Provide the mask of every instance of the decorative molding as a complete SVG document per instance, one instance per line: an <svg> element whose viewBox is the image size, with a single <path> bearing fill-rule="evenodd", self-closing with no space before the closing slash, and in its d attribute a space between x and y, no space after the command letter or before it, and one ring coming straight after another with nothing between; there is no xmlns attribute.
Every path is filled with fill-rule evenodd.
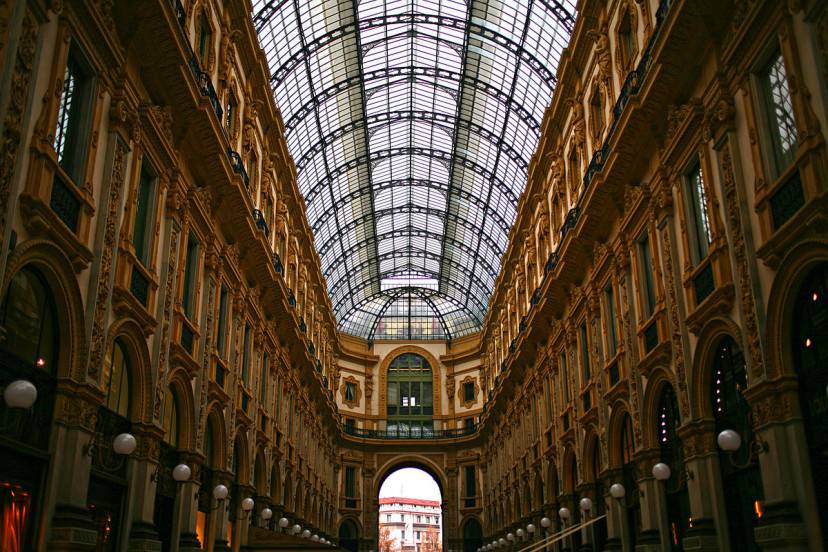
<svg viewBox="0 0 828 552"><path fill-rule="evenodd" d="M478 378L467 376L462 380L460 381L460 385L457 392L458 399L462 406L467 409L472 408L477 401L478 396L480 392L480 387L478 383ZM470 383L473 385L474 393L474 399L470 401L465 400L465 385Z"/></svg>
<svg viewBox="0 0 828 552"><path fill-rule="evenodd" d="M343 404L353 409L357 409L361 403L362 393L361 387L358 380L352 376L349 375L341 379L341 385L339 389L341 394ZM346 388L349 383L354 385L355 389L354 395L355 395L354 400L347 400Z"/></svg>

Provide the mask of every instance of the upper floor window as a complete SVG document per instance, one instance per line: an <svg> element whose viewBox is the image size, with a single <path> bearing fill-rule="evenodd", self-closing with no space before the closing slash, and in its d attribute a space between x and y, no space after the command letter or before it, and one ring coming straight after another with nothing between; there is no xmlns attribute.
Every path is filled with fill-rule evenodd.
<svg viewBox="0 0 828 552"><path fill-rule="evenodd" d="M216 336L218 353L221 358L226 358L228 319L228 290L224 284L222 284L220 290L219 304L218 325Z"/></svg>
<svg viewBox="0 0 828 552"><path fill-rule="evenodd" d="M463 385L463 393L465 402L475 402L475 391L473 382L465 382Z"/></svg>
<svg viewBox="0 0 828 552"><path fill-rule="evenodd" d="M614 291L612 283L605 288L604 297L605 326L607 330L606 334L607 344L607 353L610 358L616 354L618 346L617 325Z"/></svg>
<svg viewBox="0 0 828 552"><path fill-rule="evenodd" d="M133 244L135 251L136 257L145 267L149 264L154 221L154 211L153 207L157 177L149 161L145 158L142 162L136 200L135 219L133 226Z"/></svg>
<svg viewBox="0 0 828 552"><path fill-rule="evenodd" d="M345 496L348 497L353 498L357 496L356 491L356 471L355 467L351 466L346 466L345 471Z"/></svg>
<svg viewBox="0 0 828 552"><path fill-rule="evenodd" d="M246 388L249 384L249 365L251 333L251 327L249 323L245 323L243 340L242 361L242 380Z"/></svg>
<svg viewBox="0 0 828 552"><path fill-rule="evenodd" d="M569 181L570 189L573 195L577 192L579 186L580 174L580 163L578 149L577 145L573 145L569 157ZM573 202L576 198L572 198Z"/></svg>
<svg viewBox="0 0 828 552"><path fill-rule="evenodd" d="M795 158L797 147L797 131L784 60L781 51L777 51L772 57L761 73L761 89L765 105L764 107L772 152L772 172L774 177L778 177L790 164Z"/></svg>
<svg viewBox="0 0 828 552"><path fill-rule="evenodd" d="M561 382L561 393L562 405L565 405L569 403L570 399L568 380L567 367L566 352L565 350L561 352L560 359L560 366L559 371Z"/></svg>
<svg viewBox="0 0 828 552"><path fill-rule="evenodd" d="M345 382L345 401L352 402L356 401L356 384L353 382Z"/></svg>
<svg viewBox="0 0 828 552"><path fill-rule="evenodd" d="M476 496L476 482L475 467L470 465L471 466L465 466L465 497L472 497Z"/></svg>
<svg viewBox="0 0 828 552"><path fill-rule="evenodd" d="M648 232L645 230L637 245L638 254L639 276L639 283L643 313L643 321L647 320L654 312L656 300L655 285L653 274L653 260Z"/></svg>
<svg viewBox="0 0 828 552"><path fill-rule="evenodd" d="M225 121L225 125L228 132L232 135L235 130L235 124L237 108L237 101L233 92L229 92L225 112L226 117Z"/></svg>
<svg viewBox="0 0 828 552"><path fill-rule="evenodd" d="M267 403L268 393L268 364L269 360L268 353L264 352L262 359L260 374L260 379L259 383L260 387L260 401L263 406Z"/></svg>
<svg viewBox="0 0 828 552"><path fill-rule="evenodd" d="M203 14L200 18L199 22L198 37L198 52L202 65L206 66L209 62L210 51L212 47L212 28L209 22L207 15Z"/></svg>
<svg viewBox="0 0 828 552"><path fill-rule="evenodd" d="M629 10L635 8L629 7L623 12L618 28L617 37L618 44L617 49L620 64L623 69L630 69L633 57L636 49L632 15Z"/></svg>
<svg viewBox="0 0 828 552"><path fill-rule="evenodd" d="M469 417L464 419L464 428L468 429L472 429L474 427L475 423L474 419L473 417Z"/></svg>
<svg viewBox="0 0 828 552"><path fill-rule="evenodd" d="M54 301L48 286L40 274L27 267L18 271L10 281L3 307L3 326L6 332L5 340L1 348L7 353L27 363L32 363L39 368L51 371L57 360L59 337Z"/></svg>
<svg viewBox="0 0 828 552"><path fill-rule="evenodd" d="M252 148L248 157L248 164L247 171L251 188L251 190L256 190L257 182L257 174L258 164L257 157Z"/></svg>
<svg viewBox="0 0 828 552"><path fill-rule="evenodd" d="M126 351L120 339L115 339L109 354L105 359L102 376L103 388L106 394L106 407L110 410L125 418L129 416L130 398L130 388L128 362Z"/></svg>
<svg viewBox="0 0 828 552"><path fill-rule="evenodd" d="M594 148L597 149L601 144L599 142L604 126L604 112L603 97L601 91L600 86L596 86L590 100L590 126L592 135L596 142Z"/></svg>
<svg viewBox="0 0 828 552"><path fill-rule="evenodd" d="M582 360L583 380L582 385L586 385L591 378L590 368L589 345L588 334L586 322L583 322L580 327L580 343Z"/></svg>
<svg viewBox="0 0 828 552"><path fill-rule="evenodd" d="M190 233L187 241L183 293L183 302L184 312L188 319L192 319L195 313L196 291L199 254L199 243L194 235Z"/></svg>
<svg viewBox="0 0 828 552"><path fill-rule="evenodd" d="M89 131L89 112L93 95L92 90L92 76L76 49L73 46L70 50L65 70L58 111L58 117L54 137L54 148L57 154L58 163L71 178L76 181L82 178L87 138Z"/></svg>
<svg viewBox="0 0 828 552"><path fill-rule="evenodd" d="M697 161L685 176L685 194L687 205L688 226L692 260L694 265L699 263L707 256L712 237L708 213L708 206L701 164Z"/></svg>

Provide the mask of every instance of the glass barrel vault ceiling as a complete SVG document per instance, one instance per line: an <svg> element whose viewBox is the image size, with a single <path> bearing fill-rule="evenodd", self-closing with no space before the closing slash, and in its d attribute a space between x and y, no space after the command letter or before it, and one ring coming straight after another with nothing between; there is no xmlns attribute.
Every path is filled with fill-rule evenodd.
<svg viewBox="0 0 828 552"><path fill-rule="evenodd" d="M525 182L529 160L538 143L540 121L553 93L558 60L574 26L574 0L385 0L253 0L253 20L270 65L272 89L286 125L287 144L298 168L298 180L341 331L371 339L453 338L480 330Z"/></svg>

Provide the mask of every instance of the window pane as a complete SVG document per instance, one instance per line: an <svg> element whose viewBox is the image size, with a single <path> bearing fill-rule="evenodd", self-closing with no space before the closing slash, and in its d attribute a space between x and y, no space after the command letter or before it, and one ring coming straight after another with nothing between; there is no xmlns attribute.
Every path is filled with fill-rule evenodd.
<svg viewBox="0 0 828 552"><path fill-rule="evenodd" d="M780 51L771 61L764 76L766 100L768 104L768 114L770 130L776 157L776 175L780 174L794 158L797 144L797 134L790 93L783 56Z"/></svg>
<svg viewBox="0 0 828 552"><path fill-rule="evenodd" d="M136 256L141 263L146 266L149 260L148 234L151 233L153 223L151 209L152 194L154 182L154 176L148 165L148 161L144 160L142 163L141 172L137 194L136 215L133 231L133 243L135 250Z"/></svg>
<svg viewBox="0 0 828 552"><path fill-rule="evenodd" d="M694 264L701 262L707 255L709 245L712 239L708 213L707 202L701 165L697 163L687 176L687 197L692 236L690 237Z"/></svg>

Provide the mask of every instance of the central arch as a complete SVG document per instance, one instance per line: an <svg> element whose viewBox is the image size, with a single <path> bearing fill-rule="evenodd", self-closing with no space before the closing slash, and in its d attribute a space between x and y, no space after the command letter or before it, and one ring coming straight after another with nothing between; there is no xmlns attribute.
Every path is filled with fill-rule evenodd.
<svg viewBox="0 0 828 552"><path fill-rule="evenodd" d="M371 536L372 540L371 549L378 549L379 539L379 494L383 484L390 475L404 468L416 468L428 474L436 483L440 492L441 500L441 508L442 550L448 550L446 544L453 531L446 521L455 519L450 510L450 502L445 500L448 487L446 475L442 468L427 457L414 454L407 454L390 459L377 468L377 476L374 481L372 496L377 500L376 512L371 513L374 518L374 534Z"/></svg>

